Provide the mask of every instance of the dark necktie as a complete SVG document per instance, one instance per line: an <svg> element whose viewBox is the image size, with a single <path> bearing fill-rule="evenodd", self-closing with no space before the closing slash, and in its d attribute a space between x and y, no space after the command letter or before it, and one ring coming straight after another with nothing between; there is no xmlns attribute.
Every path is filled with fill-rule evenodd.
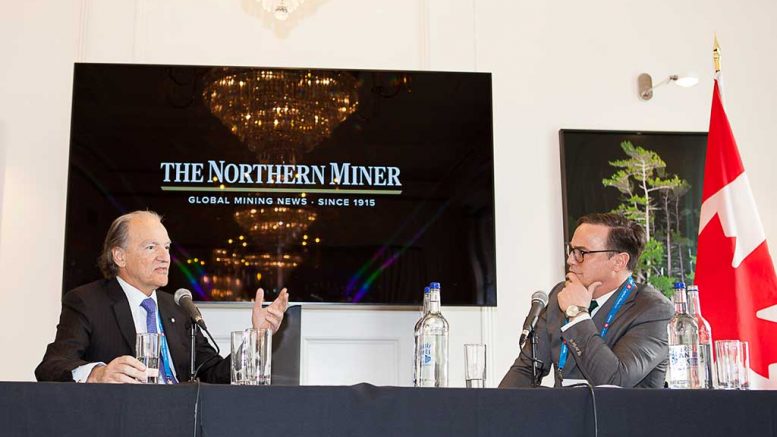
<svg viewBox="0 0 777 437"><path fill-rule="evenodd" d="M147 333L157 333L156 312L156 303L152 298L148 298L141 302L141 306L145 309L147 314L146 320ZM169 375L173 377L168 381L166 369L170 368L167 357L166 350L164 346L160 352L160 361L161 367L159 372L163 383L175 383L175 376ZM166 340L162 339L162 343Z"/></svg>
<svg viewBox="0 0 777 437"><path fill-rule="evenodd" d="M589 306L589 314L592 314L594 310L595 309L597 308L599 304L598 303L596 300L592 300Z"/></svg>

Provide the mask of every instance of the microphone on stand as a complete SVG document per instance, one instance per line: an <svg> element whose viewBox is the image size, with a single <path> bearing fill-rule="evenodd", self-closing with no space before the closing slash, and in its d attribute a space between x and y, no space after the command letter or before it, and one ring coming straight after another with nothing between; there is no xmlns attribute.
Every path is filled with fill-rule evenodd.
<svg viewBox="0 0 777 437"><path fill-rule="evenodd" d="M197 381L197 374L200 368L208 361L201 363L199 367L196 367L196 331L198 327L210 336L205 323L199 310L193 302L191 291L181 288L174 293L174 301L194 322L191 327L191 335L190 339L191 343L190 360L190 381ZM216 356L211 357L211 359L215 358L220 352L217 343L214 342L217 352Z"/></svg>
<svg viewBox="0 0 777 437"><path fill-rule="evenodd" d="M540 313L545 307L548 301L548 297L546 293L542 291L536 291L532 296L531 302L532 304L529 312L524 322L519 342L519 347L522 348L527 337L534 329Z"/></svg>
<svg viewBox="0 0 777 437"><path fill-rule="evenodd" d="M182 308L191 319L199 326L206 331L207 327L199 310L193 302L191 291L181 288L174 293L174 300L177 305Z"/></svg>

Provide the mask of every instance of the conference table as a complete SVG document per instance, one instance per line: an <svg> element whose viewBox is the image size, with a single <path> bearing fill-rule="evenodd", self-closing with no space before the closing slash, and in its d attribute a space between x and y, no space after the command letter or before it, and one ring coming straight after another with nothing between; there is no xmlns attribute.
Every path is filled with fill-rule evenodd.
<svg viewBox="0 0 777 437"><path fill-rule="evenodd" d="M239 386L200 384L182 384L173 386L14 382L0 382L0 436L252 436L511 436L709 436L725 435L746 436L777 436L777 391L650 390L582 387L558 389L425 389L374 386L367 384L351 386Z"/></svg>

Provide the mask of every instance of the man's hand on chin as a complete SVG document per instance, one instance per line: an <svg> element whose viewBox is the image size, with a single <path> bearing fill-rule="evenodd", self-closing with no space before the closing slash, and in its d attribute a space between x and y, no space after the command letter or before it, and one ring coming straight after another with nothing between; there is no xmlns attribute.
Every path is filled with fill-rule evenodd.
<svg viewBox="0 0 777 437"><path fill-rule="evenodd" d="M558 293L558 304L562 312L565 312L569 306L574 305L587 308L590 304L594 291L603 283L596 281L587 287L583 285L578 276L574 272L569 272L566 276L564 288Z"/></svg>

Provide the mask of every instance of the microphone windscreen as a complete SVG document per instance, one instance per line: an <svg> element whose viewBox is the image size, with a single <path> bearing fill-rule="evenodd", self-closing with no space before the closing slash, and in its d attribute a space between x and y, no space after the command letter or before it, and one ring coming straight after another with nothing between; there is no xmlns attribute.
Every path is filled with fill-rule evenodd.
<svg viewBox="0 0 777 437"><path fill-rule="evenodd" d="M532 302L538 301L542 303L543 307L547 304L548 300L548 296L545 292L541 291L536 291L532 296Z"/></svg>
<svg viewBox="0 0 777 437"><path fill-rule="evenodd" d="M182 288L180 288L175 292L174 297L174 301L177 305L181 306L180 300L184 298L188 298L188 299L192 300L192 295L190 291L186 289Z"/></svg>

